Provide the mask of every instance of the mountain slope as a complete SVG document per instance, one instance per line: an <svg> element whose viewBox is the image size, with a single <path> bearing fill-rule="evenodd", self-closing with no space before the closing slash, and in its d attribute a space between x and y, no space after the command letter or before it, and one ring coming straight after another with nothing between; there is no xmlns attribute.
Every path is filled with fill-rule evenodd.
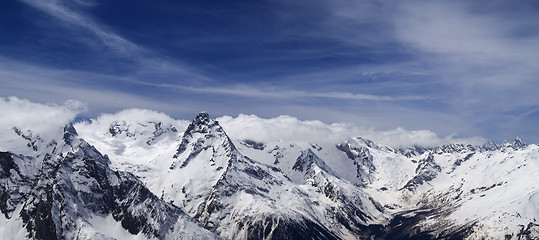
<svg viewBox="0 0 539 240"><path fill-rule="evenodd" d="M334 176L332 172L320 173L316 167L324 166L323 161L316 156L317 161L315 165L305 162L306 177L297 177L303 169L292 175L284 174L280 168L259 162L240 153L219 124L205 113L201 113L195 118L182 135L175 153L157 160L153 167L139 173L141 177L153 172L161 184L149 184L152 191L182 208L189 214L197 219L209 229L226 238L252 238L257 236L289 238L289 229L302 229L304 238L315 238L330 239L351 235L353 231L358 231L355 223L366 225L373 221L378 222L385 218L382 208L375 201L353 185ZM314 159L313 152L306 152L304 158ZM130 163L120 163L115 166L128 166ZM355 224L349 224L348 220L353 220ZM299 155L297 161L303 158Z"/></svg>
<svg viewBox="0 0 539 240"><path fill-rule="evenodd" d="M180 209L161 200L150 192L136 177L129 173L113 171L109 167L109 159L101 154L92 146L79 137L72 125L68 124L63 129L59 129L54 137L48 138L41 137L30 130L21 130L15 127L11 131L3 132L2 143L9 142L9 146L1 145L0 160L0 208L5 222L11 222L3 230L7 238L56 239L127 239L138 238L177 239L179 235L183 239L215 238L213 234L202 228ZM10 236L14 232L18 232L17 236Z"/></svg>
<svg viewBox="0 0 539 240"><path fill-rule="evenodd" d="M206 113L201 113L191 123L183 135L177 152L174 156L175 161L171 165L169 174L176 177L175 186L182 186L183 197L176 195L175 202L181 201L184 209L198 219L209 229L217 233L224 238L244 238L273 237L279 239L293 238L288 229L295 229L303 233L302 238L309 239L313 238L330 239L336 238L343 234L340 230L336 231L328 229L328 213L341 212L330 210L328 204L318 208L308 207L317 201L328 201L331 193L330 189L323 193L319 192L319 187L315 188L306 181L294 182L278 168L257 162L241 154L217 122L209 117ZM324 179L326 186L339 179L334 178L330 180ZM357 205L352 212L357 212L365 206ZM347 229L340 224L336 229ZM176 176L189 176L180 179ZM350 203L341 205L351 207ZM178 182L182 180L187 181L183 184ZM356 195L361 192L347 193ZM373 211L364 211L370 215ZM367 220L363 219L362 223L366 224ZM340 203L340 198L334 201Z"/></svg>
<svg viewBox="0 0 539 240"><path fill-rule="evenodd" d="M170 130L149 144L131 144L142 139L149 139L153 134L150 130L135 136L114 135L108 130L117 120L111 118L98 124L77 124L83 133L90 132L88 139L111 158L113 167L130 171L144 181L151 191L198 220L206 228L226 239L295 238L347 239L364 238L404 239L409 238L493 238L539 236L538 187L539 149L537 145L523 143L520 139L497 146L491 142L483 146L452 144L436 147L417 146L407 149L394 149L354 135L344 139L324 139L297 136L294 140L283 140L276 135L266 136L253 134L248 138L236 138L227 134L217 121L202 112L188 126L183 122L176 126L173 119L164 120L179 131ZM139 116L137 120L126 121L127 126L145 126L150 122ZM121 142L126 148L119 152L103 142ZM131 131L129 127L121 133Z"/></svg>

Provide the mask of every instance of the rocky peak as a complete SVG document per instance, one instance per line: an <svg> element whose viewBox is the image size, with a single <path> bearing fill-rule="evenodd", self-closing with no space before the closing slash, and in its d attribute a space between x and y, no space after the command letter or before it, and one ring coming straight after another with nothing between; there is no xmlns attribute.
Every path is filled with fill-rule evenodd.
<svg viewBox="0 0 539 240"><path fill-rule="evenodd" d="M432 148L424 147L416 145L414 145L414 146L406 148L401 148L396 151L409 158L410 158L421 155L430 150L432 150Z"/></svg>
<svg viewBox="0 0 539 240"><path fill-rule="evenodd" d="M527 145L524 141L517 137L512 141L510 142L504 142L502 145L502 147L506 147L504 148L510 147L516 150L519 149L526 147Z"/></svg>
<svg viewBox="0 0 539 240"><path fill-rule="evenodd" d="M77 131L75 129L71 123L69 123L65 125L63 131L64 131L63 138L64 142L69 145L71 145L73 141L78 135Z"/></svg>
<svg viewBox="0 0 539 240"><path fill-rule="evenodd" d="M210 118L208 114L204 112L202 112L195 117L184 133L181 140L174 158L178 158L182 154L187 151L189 154L182 163L180 167L184 167L201 152L211 148L215 150L218 148L223 148L230 156L236 150L235 146L216 120ZM174 169L179 162L176 162L169 168Z"/></svg>
<svg viewBox="0 0 539 240"><path fill-rule="evenodd" d="M456 153L461 153L471 151L475 151L476 149L470 144L452 143L450 144L449 144L437 147L433 150L438 154L449 153L449 154Z"/></svg>
<svg viewBox="0 0 539 240"><path fill-rule="evenodd" d="M7 152L0 152L0 211L5 217L21 220L28 239L110 239L103 234L98 232L93 228L92 219L110 216L117 225L134 235L141 233L145 238L168 239L183 234L192 235L191 227L201 234L200 239L214 239L213 235L188 218L183 211L175 206L160 199L149 191L140 180L130 173L112 171L109 167L107 158L79 137L70 123L57 130L64 132L57 138L60 147L62 139L72 147L65 148L60 152L55 152L56 147L41 149L44 155L29 156ZM180 229L180 226L186 226L190 225L188 230ZM18 146L7 146L15 148Z"/></svg>
<svg viewBox="0 0 539 240"><path fill-rule="evenodd" d="M489 141L480 147L483 151L493 151L498 149L499 148L497 144L490 140Z"/></svg>
<svg viewBox="0 0 539 240"><path fill-rule="evenodd" d="M300 156L297 159L292 169L296 171L308 173L312 171L314 171L313 167L317 167L327 172L332 172L331 168L310 149L305 150L307 151L302 151Z"/></svg>
<svg viewBox="0 0 539 240"><path fill-rule="evenodd" d="M340 150L345 153L348 158L349 159L354 162L354 164L356 167L356 176L358 181L360 185L365 185L372 182L371 174L375 172L376 168L373 162L373 157L370 153L368 147L356 146L352 146L350 142L345 142L335 146Z"/></svg>
<svg viewBox="0 0 539 240"><path fill-rule="evenodd" d="M416 175L410 180L400 189L406 189L410 191L414 191L420 185L424 184L424 183L432 180L437 177L439 172L441 172L441 168L435 161L434 156L431 151L426 158L422 159L418 162L418 165L415 170Z"/></svg>
<svg viewBox="0 0 539 240"><path fill-rule="evenodd" d="M203 111L203 112L200 113L194 118L193 122L199 124L205 123L209 123L212 119L210 118L209 114Z"/></svg>
<svg viewBox="0 0 539 240"><path fill-rule="evenodd" d="M186 130L184 135L191 135L194 133L207 133L211 131L213 129L219 132L223 132L217 120L211 119L209 115L205 112L202 112L196 116Z"/></svg>

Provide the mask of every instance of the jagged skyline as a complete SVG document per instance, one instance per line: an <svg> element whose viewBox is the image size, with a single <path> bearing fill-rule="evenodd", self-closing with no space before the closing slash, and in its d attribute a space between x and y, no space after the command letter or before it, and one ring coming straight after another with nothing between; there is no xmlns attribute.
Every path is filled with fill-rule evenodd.
<svg viewBox="0 0 539 240"><path fill-rule="evenodd" d="M176 120L160 112L138 109L125 110L116 114L105 114L96 119L72 124L78 105L71 101L62 106L47 105L11 98L7 102L0 98L0 107L9 118L0 118L0 194L3 198L0 208L0 237L18 239L49 239L53 238L86 239L112 238L117 239L262 239L326 239L379 238L387 239L490 238L535 237L539 234L537 222L539 195L537 188L539 145L525 144L519 139L499 145L491 142L481 146L457 143L435 146L414 146L410 148L394 148L382 145L361 136L347 125L326 125L318 121L302 121L289 117L263 119L253 116L241 116L236 119L220 118L221 123L204 112L197 114L192 121Z"/></svg>

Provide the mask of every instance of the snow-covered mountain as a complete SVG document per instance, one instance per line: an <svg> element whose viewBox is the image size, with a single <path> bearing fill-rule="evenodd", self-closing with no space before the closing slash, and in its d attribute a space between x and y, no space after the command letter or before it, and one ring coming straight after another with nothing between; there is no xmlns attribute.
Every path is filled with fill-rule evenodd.
<svg viewBox="0 0 539 240"><path fill-rule="evenodd" d="M122 119L121 115L131 115L130 109L114 116L76 124L77 129L85 139L109 157L115 170L128 171L139 177L154 194L184 211L207 229L225 239L345 239L368 238L392 239L421 238L514 238L539 236L539 146L525 143L519 139L499 146L491 142L481 146L459 143L437 146L415 146L407 148L392 148L357 136L337 137L325 132L328 138L314 137L310 131L319 131L318 123L306 123L308 128L279 130L287 134L297 132L301 135L280 137L267 129L244 128L251 134L242 133L242 126L224 117L223 125L202 112L189 125L154 112L148 112L133 119ZM119 123L125 127L120 131L113 131ZM161 121L156 121L156 116L161 116Z"/></svg>
<svg viewBox="0 0 539 240"><path fill-rule="evenodd" d="M334 239L343 236L353 236L363 232L357 226L382 223L388 217L380 205L360 188L335 176L332 170L312 150L307 149L293 159L283 159L283 163L291 165L285 174L281 169L285 165L266 164L243 155L218 123L205 113L200 113L193 121L177 141L170 143L177 148L157 158L148 155L136 160L126 159L115 165L118 169L129 170L144 179L151 190L166 200L180 207L187 213L198 220L206 227L226 239L256 239L264 237L283 238L310 238ZM114 136L109 132L91 130L93 139L98 146L103 140L94 139L101 132L106 140ZM104 144L103 152L114 156L117 152L112 145ZM142 146L133 143L139 141L132 135L130 146ZM85 124L80 124L79 129L92 128ZM135 126L147 123L129 123ZM137 152L134 147L128 151ZM136 168L132 165L143 165ZM138 151L146 151L141 147ZM115 159L125 159L119 156Z"/></svg>
<svg viewBox="0 0 539 240"><path fill-rule="evenodd" d="M67 121L74 116L62 109L49 115L65 116L29 121L2 119L0 133L0 234L3 239L306 239L520 239L539 238L539 145L525 143L519 139L499 145L489 142L480 146L457 142L441 145L385 145L360 136L347 125L328 125L314 121L303 122L289 117L263 119L252 116L226 117L215 119L203 112L190 121L175 120L164 114L148 110L132 109L71 125Z"/></svg>
<svg viewBox="0 0 539 240"><path fill-rule="evenodd" d="M71 124L67 124L50 135L43 137L30 129L21 129L15 126L11 129L2 129L0 153L0 233L1 239L176 239L214 239L218 237L202 227L198 222L187 215L178 207L161 199L150 192L138 178L129 172L114 171L109 167L110 161L108 157L103 155L79 136Z"/></svg>

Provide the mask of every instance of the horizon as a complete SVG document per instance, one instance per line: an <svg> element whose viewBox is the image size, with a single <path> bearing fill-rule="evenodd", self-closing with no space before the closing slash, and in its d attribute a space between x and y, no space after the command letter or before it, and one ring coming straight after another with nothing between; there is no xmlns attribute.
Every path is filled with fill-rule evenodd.
<svg viewBox="0 0 539 240"><path fill-rule="evenodd" d="M301 120L292 116L284 115L273 118L265 118L254 115L241 114L237 116L216 116L204 111L199 113L191 119L176 119L165 113L149 109L134 108L126 109L113 113L103 113L93 118L82 118L78 116L86 110L86 106L82 102L71 100L66 102L62 105L37 103L15 97L5 99L0 96L0 107L11 117L0 119L0 134L13 134L12 129L16 128L36 136L46 141L52 141L67 124L73 125L77 131L81 128L87 132L108 132L112 125L118 122L134 127L133 131L139 127L158 122L165 125L169 124L175 127L179 132L183 132L201 114L206 114L211 119L216 121L232 139L241 140L251 140L268 144L272 142L291 142L330 145L355 139L364 139L369 140L380 146L387 146L394 149L402 149L418 147L427 148L432 148L455 144L471 145L476 147L487 146L491 145L491 140L480 137L459 138L454 135L440 136L431 130L409 130L399 127L394 129L382 130L358 125L351 123L337 123L327 124L317 120ZM500 147L506 143L523 142L518 136L516 138L493 143ZM524 143L533 144L528 142L524 139Z"/></svg>
<svg viewBox="0 0 539 240"><path fill-rule="evenodd" d="M519 137L528 143L539 143L539 79L539 5L527 2L499 1L457 1L386 3L375 1L320 1L315 4L299 1L239 1L232 3L191 1L171 2L76 0L9 0L0 11L0 99L14 96L36 103L61 105L71 99L87 111L78 111L77 119L96 118L105 113L113 114L125 109L138 108L162 112L176 119L189 120L204 110L215 118L224 116L255 115L266 120L285 115L302 121L317 120L326 124L347 123L384 132L401 128L407 131L423 130L435 133L438 138L465 138L482 137L499 143Z"/></svg>
<svg viewBox="0 0 539 240"><path fill-rule="evenodd" d="M454 138L454 136L439 136L434 132L424 129L406 129L399 127L393 129L386 129L384 130L372 128L368 129L374 132L381 132L402 131L408 133L416 131L429 131L428 134L436 134L435 137L439 140L445 138L447 139L446 143L429 146L418 144L413 144L407 147L412 147L416 146L423 147L442 146L448 144L460 144L458 143L469 144L475 146L480 146L487 145L491 141L497 145L502 145L502 144L520 140L527 144L536 144L538 143L529 142L516 135L510 139L504 139L501 141L497 142L491 139L476 139L469 142L458 142L465 140L460 138ZM226 115L216 116L206 111L202 111L190 118L191 119L186 118L184 119L174 118L166 113L162 112L156 112L162 114L163 114L177 121L184 121L190 124L196 117L202 113L208 114L210 118L218 122L222 119L237 119L243 117L253 117L262 120L273 120L281 118L291 119L300 122L320 122L326 126L333 125L347 125L353 127L367 127L365 126L357 126L356 124L349 122L336 122L328 123L313 119L302 120L290 115L282 115L271 118L266 118L258 116L254 114L243 114L241 113L235 116ZM77 124L86 123L92 124L92 122L97 121L100 117L108 115L109 116L117 116L120 112L135 110L146 110L155 112L157 111L151 109L132 108L128 109L124 109L111 113L101 113L100 115L93 117L75 117L71 123L75 125ZM357 136L351 135L351 137L355 137L364 138L368 140L374 140L360 135ZM375 143L379 144L388 145L384 141L376 140ZM473 136L475 137L482 138L481 136ZM478 143L483 140L486 142Z"/></svg>

